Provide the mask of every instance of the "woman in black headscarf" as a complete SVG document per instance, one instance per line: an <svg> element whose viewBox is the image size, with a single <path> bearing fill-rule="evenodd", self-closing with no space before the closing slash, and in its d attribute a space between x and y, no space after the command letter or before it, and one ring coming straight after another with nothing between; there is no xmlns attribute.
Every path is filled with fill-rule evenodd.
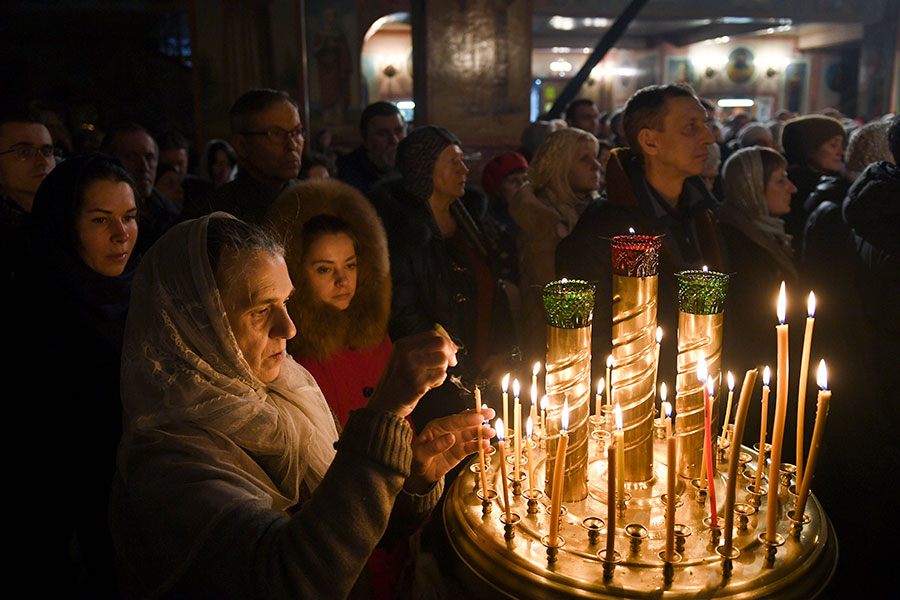
<svg viewBox="0 0 900 600"><path fill-rule="evenodd" d="M18 375L31 382L29 414L33 418L36 408L45 418L50 441L21 440L25 447L34 450L25 462L25 478L35 480L30 508L50 510L27 537L59 566L56 584L70 594L105 597L115 594L114 564L107 520L109 491L115 466L115 452L121 433L121 407L119 391L119 365L134 262L132 254L137 236L137 206L133 180L118 161L112 157L98 154L66 160L45 178L35 196L30 225L34 257L26 285L31 301L13 327L23 344ZM37 358L50 355L57 359L50 363ZM50 473L40 468L53 465Z"/></svg>

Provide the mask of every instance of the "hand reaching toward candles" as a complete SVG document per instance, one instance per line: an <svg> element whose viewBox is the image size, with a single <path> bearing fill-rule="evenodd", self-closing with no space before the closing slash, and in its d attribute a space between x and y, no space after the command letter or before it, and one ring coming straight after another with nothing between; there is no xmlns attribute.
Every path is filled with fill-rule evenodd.
<svg viewBox="0 0 900 600"><path fill-rule="evenodd" d="M478 427L482 427L483 446L487 449L490 445L489 440L495 436L494 430L483 422L493 419L495 412L490 408L483 408L481 414L471 409L457 414L433 420L427 423L421 433L412 443L413 456L410 475L404 484L404 488L410 493L423 493L465 457L478 451Z"/></svg>
<svg viewBox="0 0 900 600"><path fill-rule="evenodd" d="M392 412L402 417L409 415L421 397L431 389L440 386L446 377L447 367L456 365L456 346L448 338L433 331L428 331L401 339L394 343L388 363L384 370L373 395L369 402L368 407Z"/></svg>

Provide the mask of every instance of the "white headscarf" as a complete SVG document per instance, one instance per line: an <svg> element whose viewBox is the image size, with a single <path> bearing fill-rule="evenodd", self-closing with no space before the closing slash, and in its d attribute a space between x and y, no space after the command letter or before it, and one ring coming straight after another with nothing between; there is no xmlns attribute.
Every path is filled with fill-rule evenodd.
<svg viewBox="0 0 900 600"><path fill-rule="evenodd" d="M287 356L278 378L266 386L256 377L238 347L226 315L207 255L207 225L212 218L233 218L221 212L177 225L157 242L143 260L134 281L133 294L126 327L122 363L122 395L126 430L119 448L118 477L129 497L113 520L121 516L117 547L127 560L143 555L141 544L158 543L170 564L160 566L160 577L176 577L188 563L193 549L236 502L250 502L280 511L299 503L301 482L310 492L319 485L334 456L337 431L330 409L311 375ZM160 509L161 501L179 526L161 531L162 523L150 538L126 530ZM219 487L198 482L227 482L229 493L222 494ZM196 495L188 501L184 493Z"/></svg>

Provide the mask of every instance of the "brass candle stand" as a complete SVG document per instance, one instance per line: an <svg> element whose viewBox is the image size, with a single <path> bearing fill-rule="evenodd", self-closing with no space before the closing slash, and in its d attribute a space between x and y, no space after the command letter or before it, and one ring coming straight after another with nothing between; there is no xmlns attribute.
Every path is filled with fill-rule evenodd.
<svg viewBox="0 0 900 600"><path fill-rule="evenodd" d="M778 537L773 543L765 539L766 504L755 510L750 503L745 480L738 486L735 503L734 549L726 556L718 538L722 531L709 527L709 504L700 505L686 480L679 477L675 551L678 557L665 562L665 504L659 500L666 487L666 448L664 442L653 443L655 484L646 490L633 491L622 516L616 520L615 555L608 560L605 552L608 533L605 520L597 515L606 515L606 459L604 453L592 453L587 464L589 495L581 501L566 501L556 543L547 540L549 497L529 490L510 498L513 523L506 524L503 501L494 490L499 488L499 470L488 470L489 502L494 509L483 511L480 489L476 492L479 473L467 468L451 487L444 506L444 520L450 542L462 560L457 573L473 598L497 598L499 592L515 598L658 598L664 590L666 598L693 598L697 596L724 598L813 598L825 587L837 562L836 537L825 513L813 495L808 498L802 523L793 519L793 498L783 489L779 496ZM532 448L536 482L543 481L548 456L545 450ZM718 466L712 481L724 499L727 462ZM757 453L743 449L755 461ZM535 502L540 510L528 510Z"/></svg>

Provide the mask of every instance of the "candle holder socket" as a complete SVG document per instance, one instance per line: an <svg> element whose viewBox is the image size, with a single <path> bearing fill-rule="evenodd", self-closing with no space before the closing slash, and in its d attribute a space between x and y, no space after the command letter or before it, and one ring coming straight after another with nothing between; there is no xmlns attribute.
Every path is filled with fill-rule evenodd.
<svg viewBox="0 0 900 600"><path fill-rule="evenodd" d="M692 528L685 524L676 523L674 526L675 542L675 551L680 554L684 554L686 539L692 535Z"/></svg>
<svg viewBox="0 0 900 600"><path fill-rule="evenodd" d="M562 523L562 519L567 515L568 511L567 507L564 505L560 505L560 511L559 516L560 524ZM545 511L547 515L551 515L552 511L552 506L546 505Z"/></svg>
<svg viewBox="0 0 900 600"><path fill-rule="evenodd" d="M491 512L493 503L499 496L497 491L489 488L486 495L483 490L476 491L476 496L481 499L482 511L482 515L485 516Z"/></svg>
<svg viewBox="0 0 900 600"><path fill-rule="evenodd" d="M713 524L711 515L703 518L702 522L709 528L711 537L710 539L711 543L710 545L714 548L718 546L719 539L721 538L723 527L719 518L714 526Z"/></svg>
<svg viewBox="0 0 900 600"><path fill-rule="evenodd" d="M515 453L514 451L506 456L506 460L509 465L514 468L515 466ZM527 456L525 456L523 451L523 455L519 457L519 465L521 471L526 464L527 466Z"/></svg>
<svg viewBox="0 0 900 600"><path fill-rule="evenodd" d="M597 442L597 452L601 454L601 455L605 453L607 449L611 435L609 431L602 429L597 429L591 432L591 439Z"/></svg>
<svg viewBox="0 0 900 600"><path fill-rule="evenodd" d="M515 526L520 522L521 518L517 513L510 513L510 519L507 520L505 511L500 515L500 520L504 526L504 539L509 541L515 538Z"/></svg>
<svg viewBox="0 0 900 600"><path fill-rule="evenodd" d="M628 501L632 498L631 493L625 492L616 498L616 504L617 516L621 517L624 516L627 506Z"/></svg>
<svg viewBox="0 0 900 600"><path fill-rule="evenodd" d="M547 559L549 565L557 562L558 558L559 549L565 546L565 540L562 536L557 535L555 540L551 541L549 535L541 537L540 542L546 547Z"/></svg>
<svg viewBox="0 0 900 600"><path fill-rule="evenodd" d="M727 450L731 445L730 441L720 438L718 443L717 450L718 461L723 464L727 462L728 456Z"/></svg>
<svg viewBox="0 0 900 600"><path fill-rule="evenodd" d="M598 552L598 556L603 563L603 577L604 581L608 581L612 579L616 566L623 561L622 557L619 552L614 550L612 558L607 556L607 549L604 548Z"/></svg>
<svg viewBox="0 0 900 600"><path fill-rule="evenodd" d="M512 491L513 495L517 496L522 495L523 489L524 488L523 483L527 477L527 473L524 471L520 471L518 479L515 476L515 472L511 472L507 474L507 478L512 484Z"/></svg>
<svg viewBox="0 0 900 600"><path fill-rule="evenodd" d="M587 530L589 543L593 545L597 544L600 540L600 535L606 524L604 520L598 517L586 517L582 522L582 526Z"/></svg>
<svg viewBox="0 0 900 600"><path fill-rule="evenodd" d="M668 516L667 512L668 510L668 498L667 493L664 493L659 496L660 501L664 508L664 516ZM675 499L675 508L677 514L677 509L683 505L683 501L680 495L676 494Z"/></svg>
<svg viewBox="0 0 900 600"><path fill-rule="evenodd" d="M481 466L479 461L475 461L470 465L469 470L475 475L474 480L473 492L477 493L481 488ZM490 470L486 461L485 466L485 471L486 477L490 477Z"/></svg>
<svg viewBox="0 0 900 600"><path fill-rule="evenodd" d="M802 519L797 519L795 516L795 510L788 510L787 516L791 524L790 531L791 538L799 539L801 535L803 527L805 524L809 523L810 519L809 515L805 513L802 515Z"/></svg>
<svg viewBox="0 0 900 600"><path fill-rule="evenodd" d="M761 532L757 537L758 541L765 546L765 556L766 566L771 568L774 564L777 552L777 548L785 543L785 539L781 535L776 533L774 540L768 540L765 532Z"/></svg>
<svg viewBox="0 0 900 600"><path fill-rule="evenodd" d="M690 480L690 485L694 490L695 494L695 498L698 504L702 506L705 505L706 500L708 492L705 481L701 481L698 477Z"/></svg>
<svg viewBox="0 0 900 600"><path fill-rule="evenodd" d="M731 577L733 570L733 561L737 559L741 556L741 550L733 545L729 550L723 545L716 547L716 551L723 559L723 578L727 580Z"/></svg>
<svg viewBox="0 0 900 600"><path fill-rule="evenodd" d="M768 491L766 487L761 485L759 490L757 491L754 484L747 486L746 490L748 494L748 503L753 507L757 509L761 506L761 498L766 495L767 495Z"/></svg>
<svg viewBox="0 0 900 600"><path fill-rule="evenodd" d="M734 506L734 512L737 516L737 529L740 531L745 531L748 529L749 521L749 517L757 512L757 508L755 508L749 504L745 503L736 503Z"/></svg>
<svg viewBox="0 0 900 600"><path fill-rule="evenodd" d="M786 489L792 485L791 481L796 472L797 469L795 465L787 463L781 463L779 469L781 485L783 487Z"/></svg>
<svg viewBox="0 0 900 600"><path fill-rule="evenodd" d="M738 456L739 470L740 476L745 476L746 465L752 461L752 457L749 453L741 451Z"/></svg>
<svg viewBox="0 0 900 600"><path fill-rule="evenodd" d="M538 489L532 488L524 491L523 495L527 500L527 514L538 514L540 510L540 505L539 501L543 496L543 492Z"/></svg>
<svg viewBox="0 0 900 600"><path fill-rule="evenodd" d="M605 416L594 414L589 416L588 420L589 426L589 431L592 433L596 431L601 430L605 421Z"/></svg>
<svg viewBox="0 0 900 600"><path fill-rule="evenodd" d="M670 586L674 578L674 565L682 560L683 558L682 554L676 550L672 555L671 560L667 560L665 549L657 554L663 562L663 571L664 583L666 586Z"/></svg>
<svg viewBox="0 0 900 600"><path fill-rule="evenodd" d="M665 439L665 420L661 417L657 417L654 421L653 427L654 435L657 440L664 441Z"/></svg>
<svg viewBox="0 0 900 600"><path fill-rule="evenodd" d="M625 535L629 538L630 546L630 550L632 554L636 554L639 552L642 541L648 537L648 529L641 524L633 523L625 526Z"/></svg>

